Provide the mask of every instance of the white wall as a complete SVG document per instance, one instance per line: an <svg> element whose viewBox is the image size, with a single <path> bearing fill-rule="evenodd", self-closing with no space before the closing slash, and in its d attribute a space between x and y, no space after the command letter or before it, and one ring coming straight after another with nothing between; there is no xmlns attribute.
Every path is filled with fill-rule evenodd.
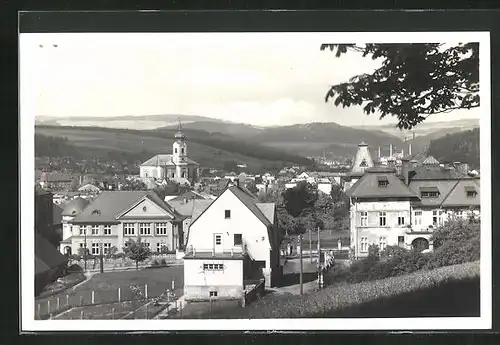
<svg viewBox="0 0 500 345"><path fill-rule="evenodd" d="M243 284L243 260L233 260L193 259L184 259L184 286L235 286ZM203 264L223 264L225 268L221 271L203 271Z"/></svg>
<svg viewBox="0 0 500 345"><path fill-rule="evenodd" d="M266 267L270 267L270 254L271 246L269 241L267 228L230 190L226 190L218 199L213 202L210 206L190 227L190 233L188 241L188 246L192 246L199 251L208 251L212 250L214 243L214 234L219 233L223 235L223 250L229 252L234 246L234 234L242 234L243 244L247 244L248 253L252 259L266 261ZM231 210L231 219L225 219L225 210Z"/></svg>

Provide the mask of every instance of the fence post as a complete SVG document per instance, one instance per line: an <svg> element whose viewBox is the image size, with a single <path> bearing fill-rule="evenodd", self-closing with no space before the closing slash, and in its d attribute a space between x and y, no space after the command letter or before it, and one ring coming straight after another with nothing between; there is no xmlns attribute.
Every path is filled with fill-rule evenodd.
<svg viewBox="0 0 500 345"><path fill-rule="evenodd" d="M69 296L67 293L66 298L66 306L69 307Z"/></svg>
<svg viewBox="0 0 500 345"><path fill-rule="evenodd" d="M112 308L112 319L115 319L115 308Z"/></svg>
<svg viewBox="0 0 500 345"><path fill-rule="evenodd" d="M179 308L180 318L182 318L182 304L183 306L182 301L179 302L180 307Z"/></svg>
<svg viewBox="0 0 500 345"><path fill-rule="evenodd" d="M84 313L85 312L81 311L81 319L84 319Z"/></svg>
<svg viewBox="0 0 500 345"><path fill-rule="evenodd" d="M50 313L51 309L51 305L50 300L47 301L48 309L48 313Z"/></svg>
<svg viewBox="0 0 500 345"><path fill-rule="evenodd" d="M172 291L176 290L175 289L175 280L172 280Z"/></svg>
<svg viewBox="0 0 500 345"><path fill-rule="evenodd" d="M148 287L146 283L145 286L145 297L147 301L148 295Z"/></svg>
<svg viewBox="0 0 500 345"><path fill-rule="evenodd" d="M92 290L91 295L91 304L93 305L95 301L95 292L96 291Z"/></svg>
<svg viewBox="0 0 500 345"><path fill-rule="evenodd" d="M41 308L40 304L38 302L37 307L37 312L38 318L40 318Z"/></svg>
<svg viewBox="0 0 500 345"><path fill-rule="evenodd" d="M53 314L51 312L49 315L49 319L52 319L53 318Z"/></svg>
<svg viewBox="0 0 500 345"><path fill-rule="evenodd" d="M121 289L122 288L118 287L118 302L121 302Z"/></svg>
<svg viewBox="0 0 500 345"><path fill-rule="evenodd" d="M57 312L60 308L60 299L58 296L57 301Z"/></svg>

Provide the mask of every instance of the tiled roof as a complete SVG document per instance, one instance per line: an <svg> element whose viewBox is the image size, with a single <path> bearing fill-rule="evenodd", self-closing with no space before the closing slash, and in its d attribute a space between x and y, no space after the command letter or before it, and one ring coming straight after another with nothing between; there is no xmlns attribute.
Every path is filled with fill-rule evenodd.
<svg viewBox="0 0 500 345"><path fill-rule="evenodd" d="M153 157L141 164L141 166L175 166L175 164L173 161L173 155L171 154L160 154ZM191 164L195 164L197 165L198 163L187 157L185 157L183 162L180 163L184 163Z"/></svg>
<svg viewBox="0 0 500 345"><path fill-rule="evenodd" d="M467 178L467 176L459 172L453 168L446 168L439 165L423 165L418 167L410 172L410 181L419 180L455 180Z"/></svg>
<svg viewBox="0 0 500 345"><path fill-rule="evenodd" d="M193 191L188 191L170 200L171 201L184 201L186 198L187 200L194 199L205 199L203 196Z"/></svg>
<svg viewBox="0 0 500 345"><path fill-rule="evenodd" d="M163 201L156 193L147 191L104 191L96 197L90 205L84 209L82 213L74 218L73 222L77 223L82 222L113 222L117 220L117 216L131 207L145 197L149 199L165 210L177 215L173 208Z"/></svg>
<svg viewBox="0 0 500 345"><path fill-rule="evenodd" d="M203 210L211 204L212 200L198 199L191 199L186 202L182 200L175 200L173 199L168 201L168 204L173 208L180 214L187 217L192 217L195 212L199 215L199 210Z"/></svg>
<svg viewBox="0 0 500 345"><path fill-rule="evenodd" d="M479 179L473 180L469 179L459 181L455 184L453 188L444 200L441 205L443 207L472 206L480 206L480 186ZM477 193L475 197L467 197L467 191L471 191L473 190Z"/></svg>
<svg viewBox="0 0 500 345"><path fill-rule="evenodd" d="M62 216L76 216L80 214L85 208L88 204L89 206L89 201L82 198L81 197L77 197L65 205L62 214Z"/></svg>
<svg viewBox="0 0 500 345"><path fill-rule="evenodd" d="M35 232L35 274L43 273L53 268L63 265L67 262L67 258L60 253L50 242L41 235Z"/></svg>
<svg viewBox="0 0 500 345"><path fill-rule="evenodd" d="M438 197L422 198L420 200L419 205L424 206L439 206L458 182L457 180L412 180L409 185L410 189L412 190L420 196L420 192L423 190L430 189L427 191L434 191L437 189L439 192Z"/></svg>
<svg viewBox="0 0 500 345"><path fill-rule="evenodd" d="M419 163L423 163L427 157L428 156L424 153L426 152L416 152L412 154L404 157L402 157L406 160L412 161L416 161Z"/></svg>
<svg viewBox="0 0 500 345"><path fill-rule="evenodd" d="M437 165L441 163L438 160L431 156L427 157L423 162L424 165Z"/></svg>
<svg viewBox="0 0 500 345"><path fill-rule="evenodd" d="M192 219L191 223L198 219L205 210L210 206L213 201L214 200L194 200L194 203L192 213L191 212Z"/></svg>
<svg viewBox="0 0 500 345"><path fill-rule="evenodd" d="M351 197L364 198L415 198L419 196L416 193L410 189L393 173L387 172L378 172L368 171L347 191L347 195ZM388 182L387 186L383 187L379 187L379 179L382 177L386 177Z"/></svg>

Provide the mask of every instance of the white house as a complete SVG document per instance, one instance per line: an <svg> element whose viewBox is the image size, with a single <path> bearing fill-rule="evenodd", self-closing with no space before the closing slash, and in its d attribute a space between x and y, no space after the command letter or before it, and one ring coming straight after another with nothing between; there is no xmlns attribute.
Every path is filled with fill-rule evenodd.
<svg viewBox="0 0 500 345"><path fill-rule="evenodd" d="M102 247L104 253L108 252L111 247L116 247L120 252L130 239L135 241L139 238L148 245L153 252L160 252L164 246L168 251L174 251L183 245L183 234L182 223L183 217L153 192L141 191L104 191L95 198L92 202L86 205L80 198L70 204L63 210L63 240L60 247L63 253L77 253L79 248L87 248L91 254L98 255Z"/></svg>
<svg viewBox="0 0 500 345"><path fill-rule="evenodd" d="M184 293L186 300L205 300L210 298L233 299L238 299L242 297L245 284L243 280L265 278L267 287L276 285L282 274L282 268L280 263L279 248L281 239L276 227L275 203L259 203L255 196L242 187L238 183L230 185L202 212L193 218L190 225L184 262Z"/></svg>

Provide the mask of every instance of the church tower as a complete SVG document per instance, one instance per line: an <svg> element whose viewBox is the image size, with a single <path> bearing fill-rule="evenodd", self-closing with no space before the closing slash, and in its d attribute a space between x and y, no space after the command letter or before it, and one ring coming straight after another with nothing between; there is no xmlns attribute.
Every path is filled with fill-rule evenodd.
<svg viewBox="0 0 500 345"><path fill-rule="evenodd" d="M173 162L177 164L177 163L181 163L185 161L185 159L187 156L187 147L186 138L183 132L182 131L182 127L180 119L179 120L178 131L175 133L173 147Z"/></svg>

